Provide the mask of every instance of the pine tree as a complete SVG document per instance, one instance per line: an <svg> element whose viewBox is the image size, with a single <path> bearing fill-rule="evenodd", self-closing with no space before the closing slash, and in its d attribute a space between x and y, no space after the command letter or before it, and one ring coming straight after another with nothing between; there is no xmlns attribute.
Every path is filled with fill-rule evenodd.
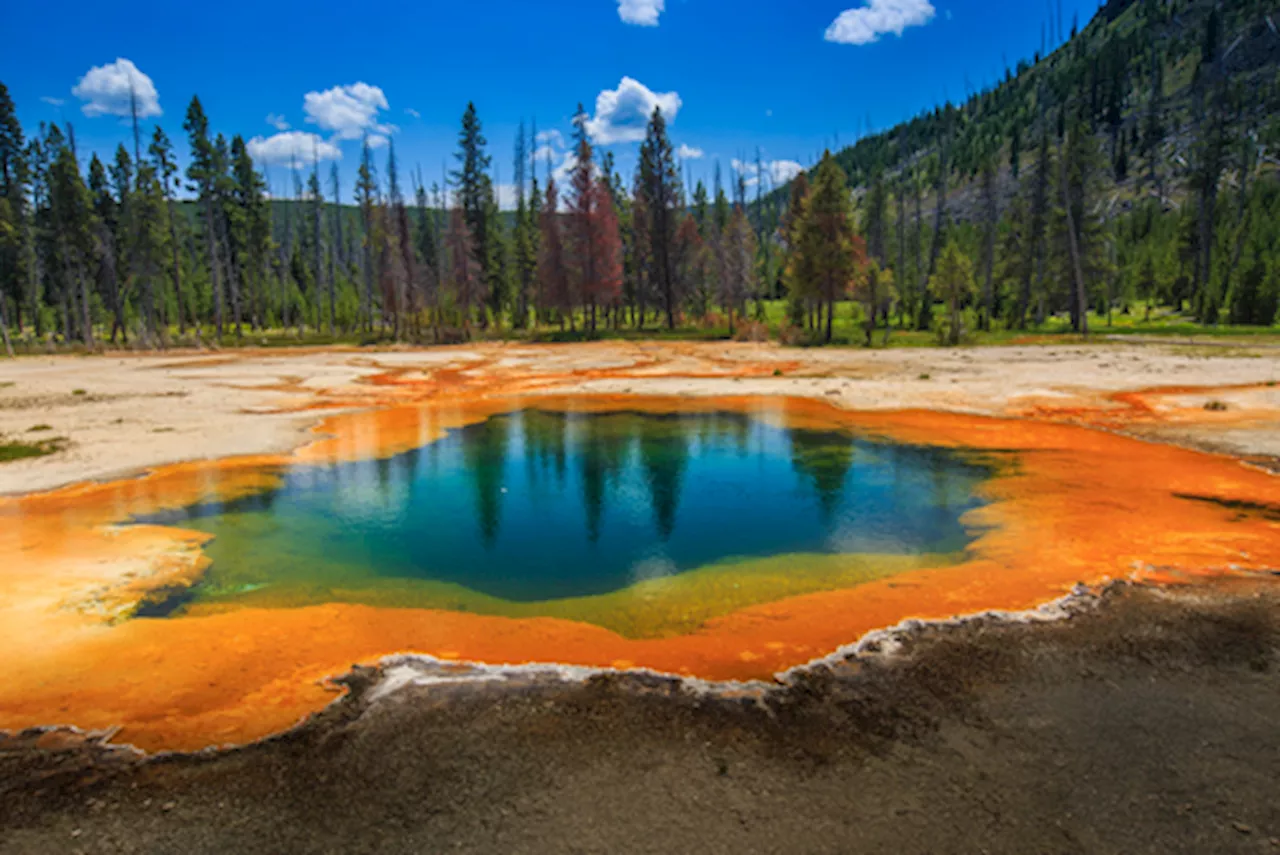
<svg viewBox="0 0 1280 855"><path fill-rule="evenodd" d="M961 332L961 309L964 302L972 296L974 289L973 263L955 241L949 240L939 260L936 278L938 296L949 306L949 319L947 331L947 340L953 346L959 344Z"/></svg>
<svg viewBox="0 0 1280 855"><path fill-rule="evenodd" d="M1026 176L1023 193L1026 200L1027 226L1025 236L1021 243L1025 256L1020 266L1021 280L1014 325L1018 329L1026 329L1027 317L1044 277L1046 241L1050 203L1049 189L1053 176L1052 150L1047 129L1042 128L1038 143L1035 165L1030 175Z"/></svg>
<svg viewBox="0 0 1280 855"><path fill-rule="evenodd" d="M710 218L709 196L705 185L701 179L696 183L693 195L692 214L700 232L705 239L710 223Z"/></svg>
<svg viewBox="0 0 1280 855"><path fill-rule="evenodd" d="M362 246L362 269L364 284L362 317L366 333L373 331L373 291L375 247L377 243L375 232L375 208L378 197L377 182L370 143L366 136L362 145L362 153L355 191L355 199L360 210L363 229Z"/></svg>
<svg viewBox="0 0 1280 855"><path fill-rule="evenodd" d="M51 153L57 149L50 139L57 130L56 126L47 128L42 124L39 133L28 142L26 151L31 201L26 240L27 269L29 273L29 288L26 297L35 335L39 337L46 334L42 306L54 307L61 295L56 283L59 258L55 253L52 236L52 206L49 169Z"/></svg>
<svg viewBox="0 0 1280 855"><path fill-rule="evenodd" d="M86 347L94 345L92 307L86 270L93 250L93 221L89 191L81 176L75 154L68 144L54 144L55 153L49 168L49 187L54 245L61 258L63 278L62 291L64 298L64 324L68 337L77 334Z"/></svg>
<svg viewBox="0 0 1280 855"><path fill-rule="evenodd" d="M674 152L666 130L666 122L660 109L655 107L648 124L645 139L641 146L638 178L640 190L644 197L644 209L647 215L647 234L649 250L652 254L654 280L667 320L668 329L675 329L676 315L682 296L678 290L678 281L676 268L675 237L682 194L679 174L675 163Z"/></svg>
<svg viewBox="0 0 1280 855"><path fill-rule="evenodd" d="M469 332L472 310L479 301L479 293L482 285L481 272L472 241L464 210L456 205L451 212L445 241L450 265L450 279L455 303L464 332Z"/></svg>
<svg viewBox="0 0 1280 855"><path fill-rule="evenodd" d="M865 265L865 269L855 272L854 298L862 305L865 318L865 345L870 348L873 344L878 317L884 316L887 344L890 327L889 316L897 297L892 270L882 268L873 258Z"/></svg>
<svg viewBox="0 0 1280 855"><path fill-rule="evenodd" d="M193 96L188 108L183 126L189 135L190 153L190 164L187 171L187 177L192 183L191 189L197 192L200 205L204 212L207 253L214 297L215 323L216 333L220 340L223 333L224 311L224 298L219 271L215 217L218 170L216 152L209 136L208 122L198 97Z"/></svg>
<svg viewBox="0 0 1280 855"><path fill-rule="evenodd" d="M383 266L384 284L384 304L391 307L395 336L400 337L405 331L406 314L418 308L416 295L420 292L420 275L414 248L414 241L401 184L393 139L388 143L387 172L388 189L387 202L388 232L385 253L387 263Z"/></svg>
<svg viewBox="0 0 1280 855"><path fill-rule="evenodd" d="M233 235L233 229L238 227L239 214L234 201L235 184L231 172L232 159L230 143L222 133L218 133L213 141L214 158L213 162L216 223L215 239L220 248L219 256L224 262L227 303L231 312L231 321L237 341L243 335L243 301L242 274L239 255L233 246L233 239L238 240L239 234Z"/></svg>
<svg viewBox="0 0 1280 855"><path fill-rule="evenodd" d="M719 244L713 248L703 241L692 213L686 211L680 218L673 244L675 263L676 292L681 295L681 302L687 308L704 316L708 312L710 297L708 285L713 278L719 282L724 270L722 259L712 259L714 252L723 249L717 233L711 238Z"/></svg>
<svg viewBox="0 0 1280 855"><path fill-rule="evenodd" d="M782 276L789 297L788 318L790 323L797 326L807 319L806 305L812 298L811 282L799 265L793 263L799 243L800 233L799 227L809 192L808 173L801 171L790 183L787 207L782 218L780 230L785 250L789 255L789 261L784 267Z"/></svg>
<svg viewBox="0 0 1280 855"><path fill-rule="evenodd" d="M734 335L734 310L741 314L745 311L745 301L757 291L755 261L757 250L756 235L741 204L734 209L724 235L724 272L721 278L720 300L728 315L730 336Z"/></svg>
<svg viewBox="0 0 1280 855"><path fill-rule="evenodd" d="M914 282L908 278L907 258L908 236L908 218L907 211L908 181L907 171L903 170L899 175L895 191L897 206L897 221L898 255L894 271L901 285L901 293L896 301L900 306L899 322L905 324L907 315L914 317Z"/></svg>
<svg viewBox="0 0 1280 855"><path fill-rule="evenodd" d="M541 297L543 304L540 308L544 313L556 312L562 330L567 317L571 331L573 326L573 309L568 269L567 271L561 227L561 216L558 210L558 189L553 178L549 176L540 217L540 249L538 273Z"/></svg>
<svg viewBox="0 0 1280 855"><path fill-rule="evenodd" d="M592 242L594 231L592 221L597 196L595 189L593 151L586 129L588 117L580 103L573 118L575 143L574 147L575 165L570 177L570 185L567 200L568 245L570 262L570 275L573 281L574 302L581 301L584 309L584 323L593 334L596 330L595 277L596 249Z"/></svg>
<svg viewBox="0 0 1280 855"><path fill-rule="evenodd" d="M1073 330L1088 335L1088 302L1087 281L1101 281L1106 273L1103 255L1103 225L1097 207L1100 177L1105 166L1104 157L1098 148L1096 138L1078 111L1068 128L1060 154L1057 186L1058 216L1055 231L1062 272L1060 278L1068 295Z"/></svg>
<svg viewBox="0 0 1280 855"><path fill-rule="evenodd" d="M322 324L321 291L324 291L328 303L327 328L330 338L335 334L336 306L334 283L328 276L324 261L324 248L323 225L325 202L323 187L320 177L318 156L313 156L313 168L308 180L308 201L312 231L312 260L314 275L317 286L315 305L315 326L318 331ZM330 253L334 252L334 247L330 246Z"/></svg>
<svg viewBox="0 0 1280 855"><path fill-rule="evenodd" d="M487 300L488 310L495 325L501 328L503 315L508 311L511 301L513 264L513 257L511 244L500 209L493 183L489 183L487 192L486 209L488 259L486 279Z"/></svg>
<svg viewBox="0 0 1280 855"><path fill-rule="evenodd" d="M870 257L883 267L888 263L886 242L888 194L882 170L877 168L872 176L865 202L865 217L864 232L866 236L867 249Z"/></svg>
<svg viewBox="0 0 1280 855"><path fill-rule="evenodd" d="M241 253L240 269L247 272L246 280L252 281L250 323L257 328L264 324L265 306L266 270L271 252L271 232L270 209L265 195L266 189L264 180L257 171L243 139L238 135L233 139L231 148L233 189L232 193L236 215L238 248Z"/></svg>
<svg viewBox="0 0 1280 855"><path fill-rule="evenodd" d="M179 332L185 335L188 312L184 311L184 294L181 265L179 255L180 249L177 231L177 220L174 209L174 190L180 183L178 176L178 167L174 159L171 142L160 127L156 126L148 151L156 171L156 178L160 183L165 200L165 214L169 237L171 260L170 272L175 300ZM193 325L198 323L193 306L189 316Z"/></svg>
<svg viewBox="0 0 1280 855"><path fill-rule="evenodd" d="M1165 134L1163 97L1164 83L1164 67L1162 58L1157 45L1153 42L1150 48L1151 65L1150 72L1150 92L1142 124L1142 134L1141 138L1143 158L1146 164L1147 179L1162 203L1165 195L1161 168L1161 155Z"/></svg>
<svg viewBox="0 0 1280 855"><path fill-rule="evenodd" d="M537 260L534 236L537 229L535 211L526 196L526 174L529 156L525 134L525 128L522 120L516 140L514 155L514 174L516 190L516 206L512 241L517 287L513 310L513 326L519 330L528 324L530 302L537 270Z"/></svg>
<svg viewBox="0 0 1280 855"><path fill-rule="evenodd" d="M421 298L423 306L429 314L436 339L439 340L438 312L440 267L438 250L439 240L436 231L436 221L435 214L429 207L428 193L424 184L419 170L415 188L415 198L417 210L417 217L415 243L420 269L422 294Z"/></svg>
<svg viewBox="0 0 1280 855"><path fill-rule="evenodd" d="M156 340L159 309L155 299L156 292L153 286L158 271L163 267L168 251L168 234L165 217L166 199L155 167L143 161L138 165L133 206L135 220L133 258L142 280L142 312L144 319L144 327L152 338L163 344L163 335Z"/></svg>
<svg viewBox="0 0 1280 855"><path fill-rule="evenodd" d="M342 220L342 201L340 179L338 166L335 162L331 164L330 175L331 196L333 203L330 212L330 240L329 267L330 301L331 306L335 306L337 301L338 269L347 270L347 250L343 239Z"/></svg>
<svg viewBox="0 0 1280 855"><path fill-rule="evenodd" d="M982 300L982 310L979 323L982 330L990 331L993 318L996 312L994 278L997 232L1000 214L997 187L998 177L996 159L1000 145L998 140L986 140L986 151L981 155L980 178L983 206L982 233L982 252L981 257L983 281Z"/></svg>
<svg viewBox="0 0 1280 855"><path fill-rule="evenodd" d="M134 162L124 145L119 143L109 170L111 187L115 195L110 206L102 195L103 189L104 167L95 154L90 165L89 185L97 203L95 210L100 209L99 217L105 217L105 222L95 223L95 233L98 237L98 276L99 286L113 311L114 319L110 338L113 342L118 331L124 332L124 304L138 290L140 303L150 304L138 255L138 231L144 224L135 207ZM149 314L143 309L139 314L142 320L144 339L149 342L154 334Z"/></svg>
<svg viewBox="0 0 1280 855"><path fill-rule="evenodd" d="M490 158L485 152L486 141L474 103L468 103L462 119L455 159L460 167L450 174L458 199L465 216L476 259L483 277L490 286L489 303L491 308L500 309L505 294L494 293L495 287L501 287L501 279L491 268L499 254L493 245L491 233L494 229L497 209L493 196L492 183L488 173Z"/></svg>
<svg viewBox="0 0 1280 855"><path fill-rule="evenodd" d="M805 202L798 228L797 246L793 259L799 281L808 283L813 292L826 307L826 323L825 340L830 343L833 335L834 305L847 294L858 268L865 263L865 244L854 234L852 205L844 171L827 150L815 173L813 186Z"/></svg>
<svg viewBox="0 0 1280 855"><path fill-rule="evenodd" d="M600 307L610 311L615 310L621 296L623 268L622 247L617 213L609 183L603 175L595 180L593 190L594 197L590 224L591 228L592 264L593 275L589 288L593 332L595 327L595 308Z"/></svg>
<svg viewBox="0 0 1280 855"><path fill-rule="evenodd" d="M131 170L120 169L128 163L127 152L122 163L118 155L115 181L109 178L107 169L95 152L90 161L88 185L95 217L95 248L97 289L105 299L112 313L113 322L109 338L113 345L119 335L127 345L128 334L124 311L124 302L117 264L119 242L123 234L120 214L122 206L115 193L120 193L126 200L132 192Z"/></svg>
<svg viewBox="0 0 1280 855"><path fill-rule="evenodd" d="M651 220L642 183L637 175L631 201L630 262L630 275L628 279L632 291L629 297L634 317L634 325L637 330L643 329L650 299L654 286L653 258L649 229Z"/></svg>
<svg viewBox="0 0 1280 855"><path fill-rule="evenodd" d="M1216 323L1223 295L1216 292L1212 277L1217 205L1222 176L1227 164L1227 153L1230 146L1228 119L1229 102L1227 84L1221 64L1219 11L1215 5L1208 16L1201 53L1201 59L1192 85L1194 137L1190 183L1196 202L1197 249L1192 282L1197 317L1203 322Z"/></svg>
<svg viewBox="0 0 1280 855"><path fill-rule="evenodd" d="M5 85L0 82L0 327L6 352L10 356L14 355L9 336L9 317L6 303L12 299L19 335L22 331L22 308L25 292L32 287L27 281L35 272L28 267L29 211L27 192L29 180L23 128L17 119L14 104Z"/></svg>

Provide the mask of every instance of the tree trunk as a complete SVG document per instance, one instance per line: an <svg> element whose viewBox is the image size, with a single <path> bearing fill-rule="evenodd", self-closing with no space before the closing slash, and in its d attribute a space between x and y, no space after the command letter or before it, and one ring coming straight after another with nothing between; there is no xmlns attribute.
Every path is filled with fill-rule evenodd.
<svg viewBox="0 0 1280 855"><path fill-rule="evenodd" d="M315 275L315 287L316 331L320 330L322 309L320 304L322 292L332 294L324 289L323 250L321 244L321 230L322 204L320 199L314 200L315 208L313 219L313 248ZM329 334L333 335L332 310L329 317Z"/></svg>
<svg viewBox="0 0 1280 855"><path fill-rule="evenodd" d="M167 200L166 203L168 214L172 261L173 277L177 315L178 319L179 333L185 336L186 328L186 323L184 311L182 281L176 228L172 208L172 202Z"/></svg>
<svg viewBox="0 0 1280 855"><path fill-rule="evenodd" d="M895 271L896 276L902 280L901 292L909 293L909 289L905 287L907 245L906 244L906 209L905 184L900 180L898 187L898 214L897 225L899 249L897 267Z"/></svg>
<svg viewBox="0 0 1280 855"><path fill-rule="evenodd" d="M373 330L372 301L372 287L371 234L371 225L369 217L366 215L364 223L365 227L365 235L362 259L363 265L364 287L364 317L366 332L371 334Z"/></svg>
<svg viewBox="0 0 1280 855"><path fill-rule="evenodd" d="M918 179L913 181L915 204L915 227L913 240L914 244L914 267L913 288L915 292L914 299L924 301L923 269L921 255L923 244L923 205L920 185ZM919 306L913 306L918 315L919 311Z"/></svg>
<svg viewBox="0 0 1280 855"><path fill-rule="evenodd" d="M341 214L341 205L337 195L337 190L335 184L335 193L334 214L331 221L333 228L331 236L331 243L328 269L329 273L328 280L329 313L328 322L328 332L331 337L335 336L336 316L336 288L337 258L341 244L340 218Z"/></svg>
<svg viewBox="0 0 1280 855"><path fill-rule="evenodd" d="M215 327L219 341L223 334L223 294L218 270L217 241L213 208L211 198L206 198L206 228L211 278L215 301Z"/></svg>
<svg viewBox="0 0 1280 855"><path fill-rule="evenodd" d="M1060 182L1062 187L1063 201L1067 223L1068 239L1075 283L1075 304L1078 312L1076 330L1085 336L1089 335L1087 297L1075 223L1070 196L1066 164L1067 159L1065 150L1060 158Z"/></svg>
<svg viewBox="0 0 1280 855"><path fill-rule="evenodd" d="M76 271L79 288L81 315L83 327L82 332L83 341L87 346L92 347L94 343L88 286L81 261L77 259L76 266Z"/></svg>
<svg viewBox="0 0 1280 855"><path fill-rule="evenodd" d="M922 303L917 324L919 330L928 330L932 320L932 298L930 289L931 279L934 274L938 257L940 253L944 221L946 216L947 164L944 156L939 163L939 174L935 183L936 202L934 232L931 244L927 274L922 290Z"/></svg>
<svg viewBox="0 0 1280 855"><path fill-rule="evenodd" d="M983 187L985 200L986 228L984 252L984 285L983 300L985 309L982 326L985 331L991 331L994 308L994 292L993 281L996 233L999 214L996 187L996 172L994 166L988 164L983 173Z"/></svg>
<svg viewBox="0 0 1280 855"><path fill-rule="evenodd" d="M14 353L9 335L9 327L5 305L5 298L0 294L0 335L3 339L3 343L6 353L9 358L14 358Z"/></svg>

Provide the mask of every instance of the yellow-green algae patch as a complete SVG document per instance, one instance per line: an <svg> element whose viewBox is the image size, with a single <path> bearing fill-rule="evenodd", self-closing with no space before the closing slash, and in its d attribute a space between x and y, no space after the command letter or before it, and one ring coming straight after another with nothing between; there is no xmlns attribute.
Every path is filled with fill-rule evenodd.
<svg viewBox="0 0 1280 855"><path fill-rule="evenodd" d="M792 554L740 560L729 560L662 577L641 580L630 587L600 595L535 602L515 602L483 594L456 584L427 580L371 578L362 587L308 586L296 583L272 585L234 593L234 599L193 604L182 612L187 616L210 615L242 608L279 609L338 602L389 608L437 609L511 618L545 617L587 622L632 639L673 637L694 632L711 620L751 606L800 595L851 587L918 569L949 566L963 560L963 555Z"/></svg>

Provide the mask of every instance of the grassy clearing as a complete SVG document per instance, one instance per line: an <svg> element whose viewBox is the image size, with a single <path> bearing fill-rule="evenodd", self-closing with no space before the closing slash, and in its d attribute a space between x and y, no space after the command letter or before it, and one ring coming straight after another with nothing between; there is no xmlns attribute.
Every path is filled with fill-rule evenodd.
<svg viewBox="0 0 1280 855"><path fill-rule="evenodd" d="M972 312L968 312L962 346L1012 346L1034 344L1061 345L1106 342L1110 336L1129 336L1176 340L1185 345L1205 342L1236 345L1280 346L1280 326L1263 327L1204 325L1181 313L1154 307L1148 316L1145 306L1137 305L1128 314L1089 315L1090 337L1073 333L1066 315L1053 316L1024 330L1009 329L998 321L990 331L977 331ZM645 341L722 341L731 339L726 319L718 312L705 324L684 323L673 330L652 314L642 330L629 323L618 329L607 329L602 322L595 333L583 332L584 319L579 312L570 331L551 324L531 329L512 329L509 325L471 328L472 341L578 342L592 340ZM176 330L169 330L169 347L265 348L272 349L333 346L376 347L394 344L392 337L379 331L369 334L359 331L329 335L321 331L271 330L246 331L239 337L229 331L218 340L209 329L199 338L193 335L178 336ZM864 315L859 305L848 300L837 304L832 341L828 346L822 336L789 329L786 300L765 300L748 306L748 320L759 324L771 340L786 340L798 346L863 347L865 342ZM915 330L896 315L886 343L884 328L875 331L874 347L939 347L937 332ZM18 353L48 353L43 345L17 343ZM83 353L83 346L73 343L58 347L67 353ZM409 343L434 344L428 331L420 341ZM939 305L934 316L941 321L945 309ZM455 342L466 338L453 331ZM85 390L75 390L72 394L83 395Z"/></svg>
<svg viewBox="0 0 1280 855"><path fill-rule="evenodd" d="M56 453L64 449L67 443L66 438L54 438L32 441L0 438L0 464L20 460L41 457Z"/></svg>

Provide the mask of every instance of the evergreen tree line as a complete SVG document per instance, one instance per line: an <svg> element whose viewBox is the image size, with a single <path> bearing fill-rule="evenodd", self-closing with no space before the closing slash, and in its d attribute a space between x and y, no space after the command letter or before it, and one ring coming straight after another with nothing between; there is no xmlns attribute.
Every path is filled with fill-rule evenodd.
<svg viewBox="0 0 1280 855"><path fill-rule="evenodd" d="M1174 121L1158 41L1141 39L1178 15L1179 2L1111 3L1036 76L1037 90L1010 122L980 121L980 109L946 107L931 113L929 149L895 165L865 141L796 177L782 196L747 198L745 175L686 188L661 111L652 114L630 183L591 145L581 104L574 119L574 166L562 180L530 159L537 133L520 130L515 149L515 212L499 211L491 156L474 104L463 113L453 171L428 189L419 170L406 187L392 140L380 165L364 142L354 190L356 218L345 214L336 164L324 184L318 162L294 171L294 203L275 204L242 136L212 135L199 98L191 99L183 126L192 156L183 174L161 127L145 141L135 118L131 151L122 143L108 164L94 154L82 171L72 126L44 125L28 140L0 83L0 330L34 340L55 336L92 346L100 339L162 345L175 336L237 336L278 328L444 342L499 330L549 329L588 335L607 329L728 325L730 335L762 335L766 298L786 297L790 337L831 340L838 308L852 296L868 344L892 327L936 330L941 340L958 341L966 329L1027 328L1062 312L1081 333L1096 316L1165 305L1208 323L1272 324L1280 301L1280 270L1273 250L1280 230L1280 189L1273 152L1280 130L1267 105L1280 103L1275 76L1233 74L1231 57L1251 31L1245 12L1220 13L1216 6L1200 19L1194 70L1184 94L1186 122ZM975 103L1007 97L1008 80ZM1118 28L1130 14L1148 26ZM1181 127L1182 149L1169 142Z"/></svg>
<svg viewBox="0 0 1280 855"><path fill-rule="evenodd" d="M529 157L536 134L520 131L515 154L517 199L514 212L499 211L490 154L474 104L463 115L453 171L428 189L419 172L406 189L392 140L381 164L365 140L354 186L357 232L343 206L336 164L325 187L318 163L293 169L295 202L275 204L242 136L213 135L198 97L191 100L183 122L192 155L185 173L179 173L168 137L156 126L144 151L136 121L132 153L122 142L109 165L93 154L82 171L71 126L43 125L27 140L6 89L0 83L0 191L0 328L26 338L96 344L101 340L159 346L177 337L236 337L279 328L332 335L352 332L422 341L458 340L486 330L539 326L593 334L603 327L683 324L693 311L700 319L718 305L734 323L756 292L759 223L748 222L744 193L731 205L718 179L713 203L702 185L688 205L663 115L654 111L630 189L608 155L596 157L580 104L574 124L576 164L559 186L548 163L544 182Z"/></svg>

